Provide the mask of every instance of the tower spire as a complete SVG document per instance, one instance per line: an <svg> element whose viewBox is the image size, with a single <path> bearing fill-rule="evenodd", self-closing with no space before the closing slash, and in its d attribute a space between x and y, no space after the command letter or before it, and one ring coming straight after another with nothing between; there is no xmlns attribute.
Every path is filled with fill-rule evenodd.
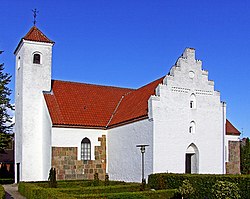
<svg viewBox="0 0 250 199"><path fill-rule="evenodd" d="M33 14L33 19L34 17L33 23L35 27L36 25L36 21L37 23L36 19L37 15L39 12L36 8L32 10Z"/></svg>

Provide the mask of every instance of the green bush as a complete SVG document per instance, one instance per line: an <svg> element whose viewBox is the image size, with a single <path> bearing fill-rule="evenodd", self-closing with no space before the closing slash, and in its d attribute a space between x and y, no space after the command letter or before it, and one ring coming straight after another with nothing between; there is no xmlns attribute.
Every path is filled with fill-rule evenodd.
<svg viewBox="0 0 250 199"><path fill-rule="evenodd" d="M131 185L124 185L106 186L93 187L77 188L70 188L58 189L56 190L62 192L60 193L75 194L95 194L108 193L112 193L129 192L135 192L140 190L140 184L135 184Z"/></svg>
<svg viewBox="0 0 250 199"><path fill-rule="evenodd" d="M10 178L1 178L0 180L0 184L13 184L14 183L14 179Z"/></svg>
<svg viewBox="0 0 250 199"><path fill-rule="evenodd" d="M76 195L72 195L79 199L82 198L86 198L90 199L93 198L98 199L98 198L117 199L153 199L157 198L162 199L169 199L174 198L174 197L178 191L175 189L171 189L173 190L167 190L149 191L130 192L117 193L113 193L95 194L90 194Z"/></svg>
<svg viewBox="0 0 250 199"><path fill-rule="evenodd" d="M214 198L223 199L239 199L240 197L239 193L239 189L236 183L234 183L226 181L218 181L213 185L212 189L212 193L214 197Z"/></svg>
<svg viewBox="0 0 250 199"><path fill-rule="evenodd" d="M106 173L105 178L104 185L107 186L109 186L109 175L107 174Z"/></svg>
<svg viewBox="0 0 250 199"><path fill-rule="evenodd" d="M56 191L58 189L52 188L44 188L40 187L33 183L28 183L20 182L18 186L18 191L24 196L28 199L43 199L47 198L52 199L74 199L76 198L72 197L65 193L61 193Z"/></svg>
<svg viewBox="0 0 250 199"><path fill-rule="evenodd" d="M183 183L179 188L179 192L183 198L187 198L194 194L195 190L192 185L189 181L190 180L184 180Z"/></svg>
<svg viewBox="0 0 250 199"><path fill-rule="evenodd" d="M79 188L93 186L93 180L60 180L62 181L57 181L57 188ZM133 184L131 183L126 183L123 181L109 181L109 185L111 186L116 185L124 185ZM47 188L48 188L48 183L44 181L40 182L31 182L33 183L40 187ZM105 185L105 181L99 181L99 186L103 186Z"/></svg>
<svg viewBox="0 0 250 199"><path fill-rule="evenodd" d="M158 190L160 189L160 182L162 177L164 178L165 188L170 189L178 189L182 184L184 180L188 179L196 191L194 195L195 196L189 197L192 198L202 198L206 197L209 199L213 199L214 198L211 192L211 190L214 184L218 181L226 181L236 183L238 184L239 192L240 195L242 199L249 199L250 191L250 175L223 175L201 174L179 174L164 173L160 174L152 174L149 176L148 183L151 188Z"/></svg>
<svg viewBox="0 0 250 199"><path fill-rule="evenodd" d="M98 173L95 173L94 175L93 186L99 186L100 182L99 184L100 181L98 175Z"/></svg>
<svg viewBox="0 0 250 199"><path fill-rule="evenodd" d="M51 168L49 173L48 182L48 186L51 188L56 188L57 187L56 174L56 169L55 168Z"/></svg>
<svg viewBox="0 0 250 199"><path fill-rule="evenodd" d="M0 199L5 199L5 191L2 185L0 185Z"/></svg>

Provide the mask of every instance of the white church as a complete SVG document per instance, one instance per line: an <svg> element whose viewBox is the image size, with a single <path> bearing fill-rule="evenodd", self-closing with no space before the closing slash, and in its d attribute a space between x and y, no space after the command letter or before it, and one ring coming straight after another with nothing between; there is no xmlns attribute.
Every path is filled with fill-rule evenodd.
<svg viewBox="0 0 250 199"><path fill-rule="evenodd" d="M97 172L101 180L108 174L110 180L141 181L141 151L135 146L141 144L147 144L145 155L145 175L162 172L212 174L240 173L239 148L239 132L227 119L225 102L221 102L220 92L214 90L214 82L208 79L208 72L202 69L202 62L195 57L195 50L187 47L167 74L137 89L124 88L51 79L52 57L52 50L54 43L34 25L20 41L14 53L16 58L15 81L15 104L16 108L15 139L15 181L38 181L47 180L50 168L55 167L58 180L77 179L92 179Z"/></svg>

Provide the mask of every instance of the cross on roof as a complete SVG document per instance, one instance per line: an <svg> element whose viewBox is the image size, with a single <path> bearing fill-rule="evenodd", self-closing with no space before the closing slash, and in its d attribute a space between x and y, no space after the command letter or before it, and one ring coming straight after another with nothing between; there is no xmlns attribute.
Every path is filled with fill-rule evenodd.
<svg viewBox="0 0 250 199"><path fill-rule="evenodd" d="M38 13L39 13L36 8L32 10L34 19L33 22L34 26L36 26L36 21L37 23L36 18Z"/></svg>

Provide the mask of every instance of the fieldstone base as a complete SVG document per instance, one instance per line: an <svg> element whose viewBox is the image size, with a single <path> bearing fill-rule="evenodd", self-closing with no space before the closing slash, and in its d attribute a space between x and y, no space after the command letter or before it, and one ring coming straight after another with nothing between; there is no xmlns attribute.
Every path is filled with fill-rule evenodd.
<svg viewBox="0 0 250 199"><path fill-rule="evenodd" d="M77 147L52 147L52 167L56 168L57 179L60 180L86 179L94 179L94 174L97 173L100 180L104 180L105 179L106 171L106 137L104 134L103 136L98 138L98 142L99 140L101 144L100 146L95 146L95 160L81 161L83 160L77 160Z"/></svg>
<svg viewBox="0 0 250 199"><path fill-rule="evenodd" d="M240 142L238 141L229 141L228 148L229 146L229 162L226 162L226 174L240 174Z"/></svg>

